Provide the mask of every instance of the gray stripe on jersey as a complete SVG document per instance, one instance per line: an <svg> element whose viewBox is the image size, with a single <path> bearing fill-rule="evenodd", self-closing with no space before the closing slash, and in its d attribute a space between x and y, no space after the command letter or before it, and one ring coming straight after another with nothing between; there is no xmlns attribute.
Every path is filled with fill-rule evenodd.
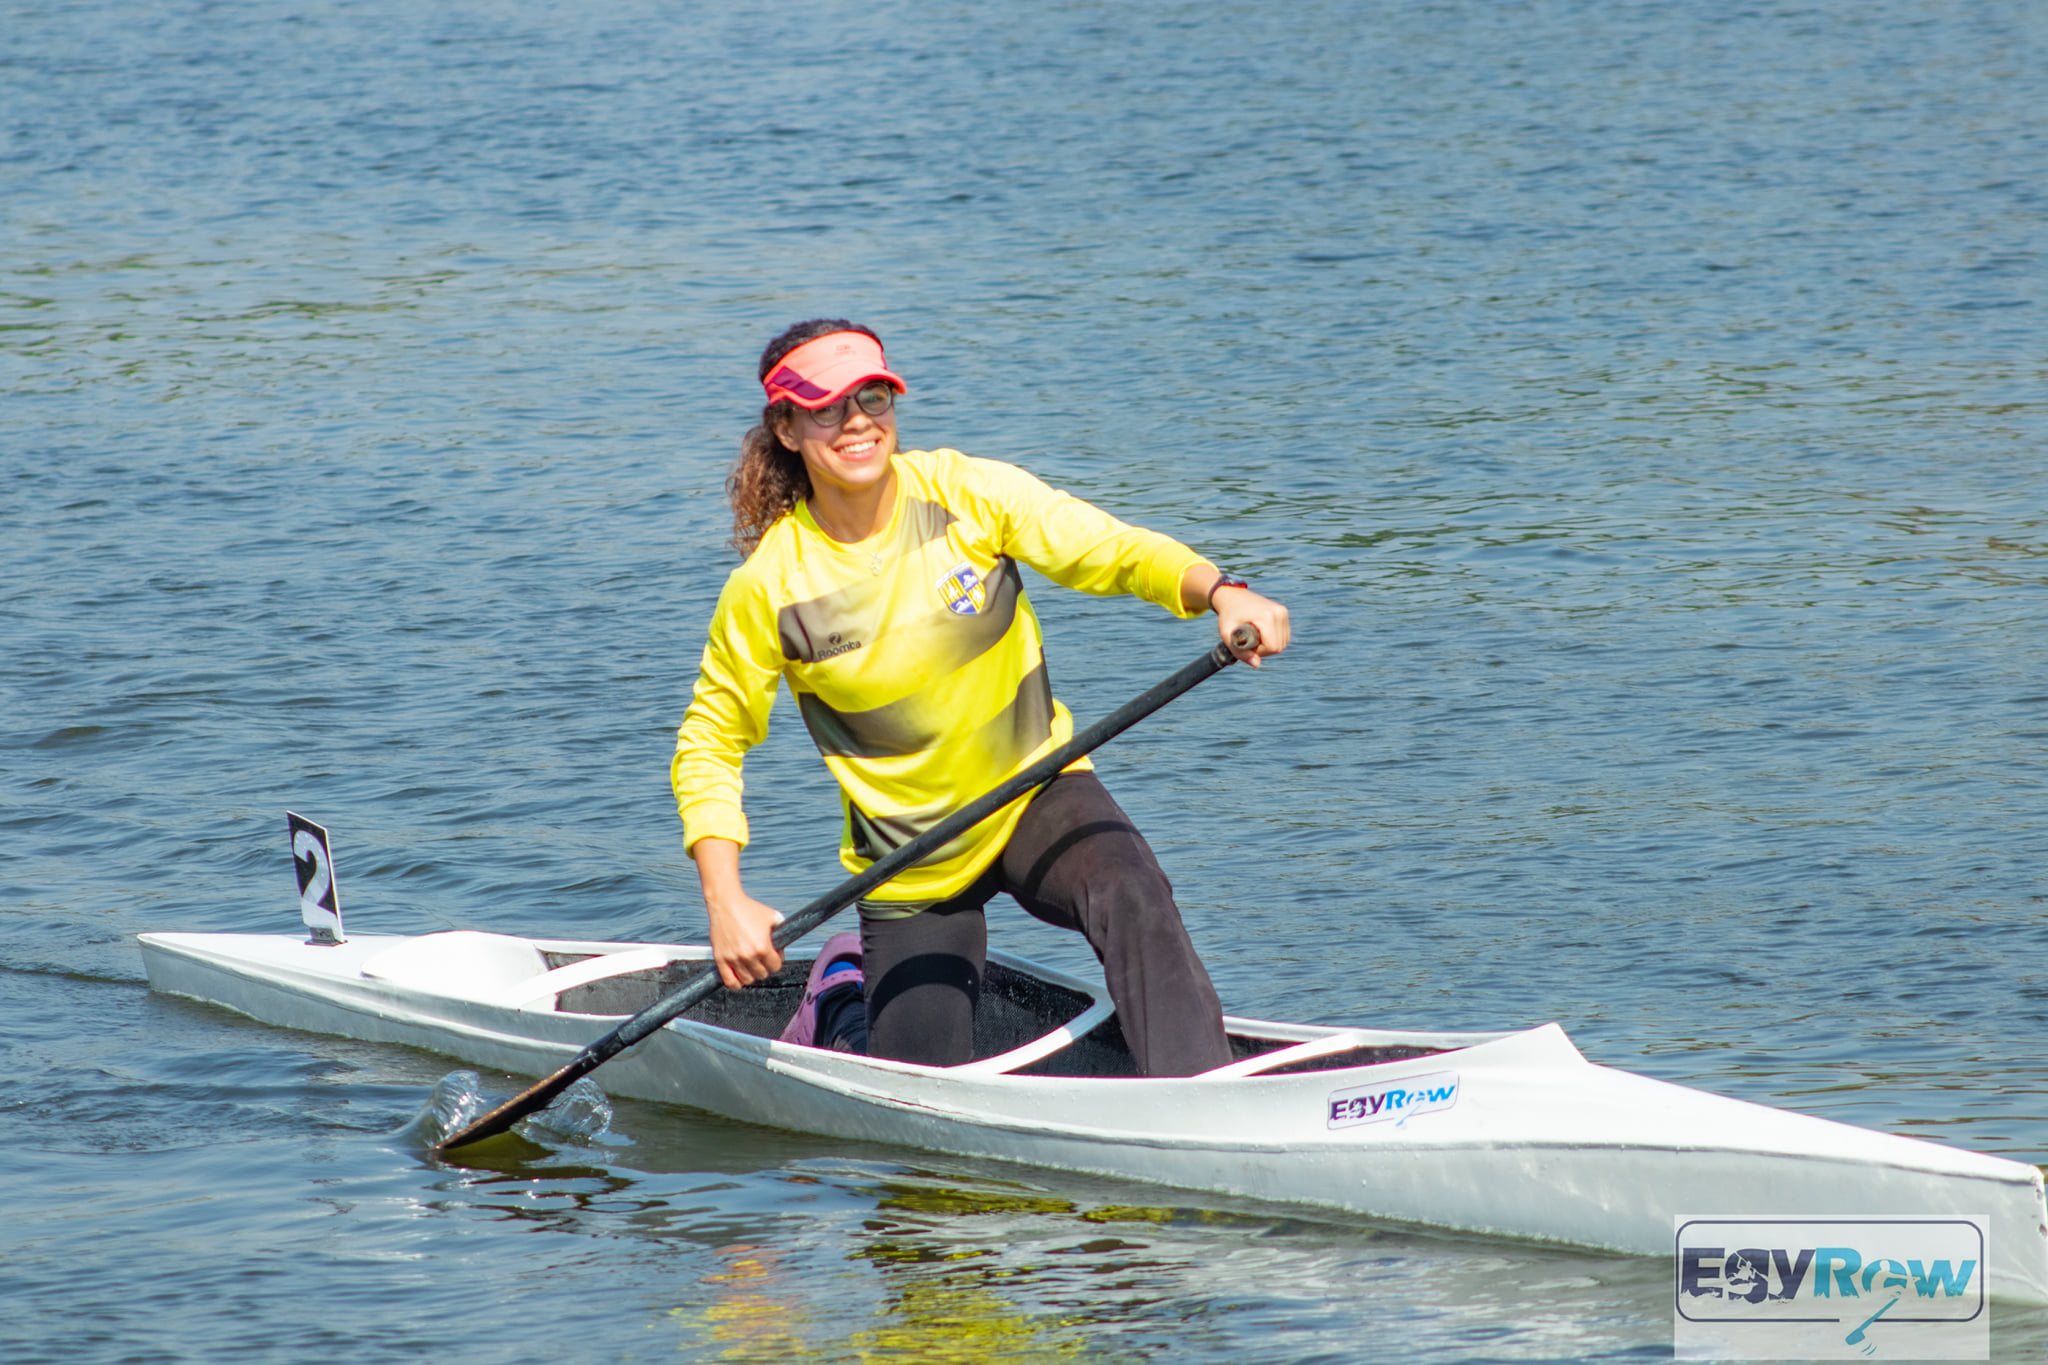
<svg viewBox="0 0 2048 1365"><path fill-rule="evenodd" d="M850 640L865 639L860 630L870 619L877 596L877 582L863 580L809 601L794 603L779 609L777 624L782 653L788 660L814 664ZM942 539L957 517L942 505L922 499L906 498L896 544L887 553L906 556L930 541Z"/></svg>
<svg viewBox="0 0 2048 1365"><path fill-rule="evenodd" d="M920 752L933 746L943 732L946 718L934 714L929 696L920 692L869 710L845 713L832 707L813 692L792 688L801 713L818 749L825 755L869 758L888 757ZM1021 592L1021 574L1013 560L1002 558L985 608L975 616L952 616L941 609L935 614L952 617L932 648L927 671L932 678L946 678L988 652L1004 639L1015 621Z"/></svg>
<svg viewBox="0 0 2048 1365"><path fill-rule="evenodd" d="M1005 767L1015 768L1027 754L1050 739L1053 705L1047 670L1042 664L1025 677L1012 704L984 725L974 743L1012 746ZM860 857L878 860L939 822L950 812L942 809L924 817L873 817L849 801L847 805L851 849ZM927 861L937 862L960 853L974 832L970 830L930 856Z"/></svg>

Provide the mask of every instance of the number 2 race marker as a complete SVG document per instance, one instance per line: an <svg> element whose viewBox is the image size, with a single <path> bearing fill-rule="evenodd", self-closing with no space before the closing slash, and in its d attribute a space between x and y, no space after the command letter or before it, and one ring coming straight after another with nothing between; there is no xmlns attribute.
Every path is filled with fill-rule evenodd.
<svg viewBox="0 0 2048 1365"><path fill-rule="evenodd" d="M288 810L287 815L303 920L311 932L309 943L335 945L345 941L327 830Z"/></svg>

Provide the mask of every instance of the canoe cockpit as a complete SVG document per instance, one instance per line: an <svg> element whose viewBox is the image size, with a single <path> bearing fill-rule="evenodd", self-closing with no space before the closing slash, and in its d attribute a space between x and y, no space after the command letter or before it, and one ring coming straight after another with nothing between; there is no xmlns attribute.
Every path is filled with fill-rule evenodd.
<svg viewBox="0 0 2048 1365"><path fill-rule="evenodd" d="M455 931L406 940L364 961L361 974L402 988L478 1000L523 1010L606 1017L625 1017L643 1010L703 969L707 952L700 947L598 944L526 939L471 931ZM1029 1076L1134 1077L1140 1074L1108 999L1085 983L1039 969L1028 970L991 952L977 1008L974 1060L959 1070ZM1235 1061L1211 1076L1275 1075L1345 1069L1436 1055L1444 1048L1375 1031L1232 1020L1229 1035ZM775 975L742 991L720 991L681 1016L700 1024L762 1038L776 1038L800 1002L812 960L791 958Z"/></svg>

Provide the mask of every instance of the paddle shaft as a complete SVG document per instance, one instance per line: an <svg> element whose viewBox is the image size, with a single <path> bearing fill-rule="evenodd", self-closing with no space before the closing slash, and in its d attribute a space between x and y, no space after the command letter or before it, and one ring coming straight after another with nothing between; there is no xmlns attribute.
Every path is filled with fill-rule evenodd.
<svg viewBox="0 0 2048 1365"><path fill-rule="evenodd" d="M842 909L1025 794L1047 784L1069 765L1235 661L1230 644L1219 643L1205 654L1076 735L1065 744L967 804L784 921L771 936L778 951L811 932ZM716 968L708 963L705 970L588 1046L566 1065L436 1145L442 1152L502 1133L523 1117L542 1109L573 1083L722 988ZM1246 624L1234 632L1231 643L1242 649L1257 646L1257 629Z"/></svg>

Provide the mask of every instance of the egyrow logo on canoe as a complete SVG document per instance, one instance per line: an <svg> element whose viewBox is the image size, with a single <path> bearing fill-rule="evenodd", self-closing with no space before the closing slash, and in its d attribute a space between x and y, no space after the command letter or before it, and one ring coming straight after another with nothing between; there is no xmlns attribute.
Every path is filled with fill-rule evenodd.
<svg viewBox="0 0 2048 1365"><path fill-rule="evenodd" d="M1674 1327L1677 1355L1726 1358L1983 1358L1989 1353L1985 1285L1988 1216L1841 1219L1677 1218Z"/></svg>
<svg viewBox="0 0 2048 1365"><path fill-rule="evenodd" d="M1327 1127L1337 1129L1378 1122L1401 1121L1418 1114L1449 1108L1455 1103L1460 1085L1456 1072L1441 1072L1380 1082L1333 1092L1327 1101Z"/></svg>

